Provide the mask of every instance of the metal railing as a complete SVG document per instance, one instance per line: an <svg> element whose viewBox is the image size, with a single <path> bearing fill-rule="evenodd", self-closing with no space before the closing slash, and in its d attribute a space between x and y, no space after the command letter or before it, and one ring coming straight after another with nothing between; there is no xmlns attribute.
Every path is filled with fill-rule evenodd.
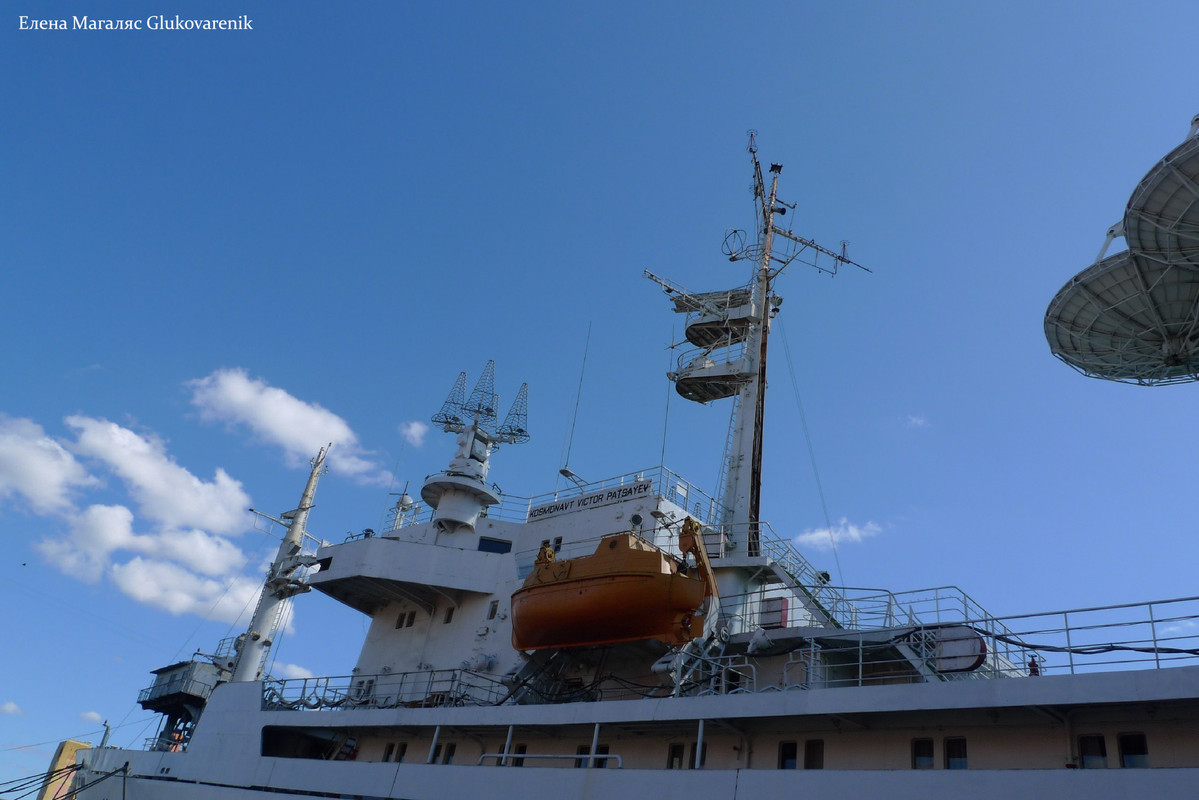
<svg viewBox="0 0 1199 800"><path fill-rule="evenodd" d="M264 682L262 709L317 710L365 708L412 708L500 704L509 694L509 689L494 677L469 670L454 669L361 675L272 680Z"/></svg>
<svg viewBox="0 0 1199 800"><path fill-rule="evenodd" d="M483 515L489 518L515 522L526 522L530 510L544 504L621 486L625 486L645 480L653 480L653 491L656 495L676 504L703 524L717 524L724 511L723 506L702 489L663 466L626 473L605 479L528 497L501 493L495 486L501 502L486 508ZM417 501L406 511L392 509L382 531L374 534L391 538L402 538L404 528L424 523L432 519L433 510L422 502ZM346 542L363 538L365 533L347 534Z"/></svg>
<svg viewBox="0 0 1199 800"><path fill-rule="evenodd" d="M947 604L936 607L945 613L936 620L857 630L827 628L827 634L804 639L775 656L725 655L700 659L700 667L689 672L682 692L669 683L649 685L611 679L576 691L544 696L543 702L586 702L657 697L769 692L796 689L815 690L864 685L1012 678L1199 665L1199 596L1147 603L1118 605L1004 617L969 617ZM510 701L511 691L496 677L465 670L436 670L415 672L266 681L262 708L300 710L495 705ZM937 632L948 627L970 629L985 646L978 667L969 671L938 671ZM783 658L778 667L766 668L770 657ZM926 594L932 604L935 592Z"/></svg>
<svg viewBox="0 0 1199 800"><path fill-rule="evenodd" d="M556 760L560 761L571 760L575 762L575 766L591 768L589 762L594 762L594 768L600 769L609 768L623 769L623 760L621 754L594 754L586 753L571 755L564 754L494 753L484 753L476 760L476 766L482 766L486 760L493 759L496 766L523 766L526 760Z"/></svg>

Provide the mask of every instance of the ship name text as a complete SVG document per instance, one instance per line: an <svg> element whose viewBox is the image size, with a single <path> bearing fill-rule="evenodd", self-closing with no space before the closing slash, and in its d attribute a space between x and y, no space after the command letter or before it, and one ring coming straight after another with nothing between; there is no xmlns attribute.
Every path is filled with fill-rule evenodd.
<svg viewBox="0 0 1199 800"><path fill-rule="evenodd" d="M573 511L603 506L633 498L648 496L652 490L653 480L644 480L633 483L600 490L569 499L559 500L533 507L528 511L527 520L531 521Z"/></svg>

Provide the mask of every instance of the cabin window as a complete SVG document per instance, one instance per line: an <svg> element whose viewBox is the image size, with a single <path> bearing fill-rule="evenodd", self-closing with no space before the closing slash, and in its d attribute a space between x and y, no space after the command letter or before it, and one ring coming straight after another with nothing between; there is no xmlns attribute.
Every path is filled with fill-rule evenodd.
<svg viewBox="0 0 1199 800"><path fill-rule="evenodd" d="M447 624L451 623L454 615L455 608L452 606L446 608L443 623Z"/></svg>
<svg viewBox="0 0 1199 800"><path fill-rule="evenodd" d="M512 753L519 756L524 756L527 752L527 744L523 743L513 745ZM508 760L510 765L516 767L523 767L525 764L525 758L512 758Z"/></svg>
<svg viewBox="0 0 1199 800"><path fill-rule="evenodd" d="M392 742L386 744L383 755L382 761L386 762L390 761L395 750L396 744Z"/></svg>
<svg viewBox="0 0 1199 800"><path fill-rule="evenodd" d="M414 626L416 612L414 611L401 611L397 619L395 627L398 629L410 627Z"/></svg>
<svg viewBox="0 0 1199 800"><path fill-rule="evenodd" d="M456 743L448 743L445 747L444 754L441 763L447 765L452 764L456 749Z"/></svg>
<svg viewBox="0 0 1199 800"><path fill-rule="evenodd" d="M595 756L608 755L611 747L607 744L596 744ZM588 756L591 752L591 747L589 744L577 745L576 751L576 755L583 756ZM596 757L594 761L595 768L607 768L609 759ZM575 761L575 768L587 768L589 759L585 758L577 758Z"/></svg>
<svg viewBox="0 0 1199 800"><path fill-rule="evenodd" d="M933 740L929 738L912 739L912 769L934 769L934 751Z"/></svg>
<svg viewBox="0 0 1199 800"><path fill-rule="evenodd" d="M793 741L785 741L779 743L778 754L778 769L797 769L797 742Z"/></svg>
<svg viewBox="0 0 1199 800"><path fill-rule="evenodd" d="M697 747L697 743L691 743L688 762L688 768L700 768L704 766L706 762L707 743L705 742L699 752L699 758L698 762L696 761Z"/></svg>
<svg viewBox="0 0 1199 800"><path fill-rule="evenodd" d="M1122 733L1117 736L1121 767L1126 768L1148 768L1148 751L1146 735L1142 733Z"/></svg>
<svg viewBox="0 0 1199 800"><path fill-rule="evenodd" d="M963 737L947 737L944 741L945 769L967 769L967 740Z"/></svg>
<svg viewBox="0 0 1199 800"><path fill-rule="evenodd" d="M1101 769L1107 767L1107 758L1105 737L1100 734L1078 736L1079 764L1083 769Z"/></svg>
<svg viewBox="0 0 1199 800"><path fill-rule="evenodd" d="M395 743L395 749L391 760L397 763L402 763L406 755L408 744L407 742ZM388 760L386 757L384 760Z"/></svg>
<svg viewBox="0 0 1199 800"><path fill-rule="evenodd" d="M432 755L428 763L432 764L436 764L439 760L441 756L443 749L443 745L439 743L434 746Z"/></svg>
<svg viewBox="0 0 1199 800"><path fill-rule="evenodd" d="M804 769L824 769L824 740L820 739L812 739L805 742L804 759Z"/></svg>
<svg viewBox="0 0 1199 800"><path fill-rule="evenodd" d="M512 542L505 540L497 539L486 537L480 537L478 545L478 551L485 552L503 554L511 552L512 546Z"/></svg>
<svg viewBox="0 0 1199 800"><path fill-rule="evenodd" d="M496 618L498 612L499 602L498 600L494 600L490 602L488 612L487 619L492 620Z"/></svg>
<svg viewBox="0 0 1199 800"><path fill-rule="evenodd" d="M668 758L667 769L683 769L684 745L681 743L673 743L668 746Z"/></svg>

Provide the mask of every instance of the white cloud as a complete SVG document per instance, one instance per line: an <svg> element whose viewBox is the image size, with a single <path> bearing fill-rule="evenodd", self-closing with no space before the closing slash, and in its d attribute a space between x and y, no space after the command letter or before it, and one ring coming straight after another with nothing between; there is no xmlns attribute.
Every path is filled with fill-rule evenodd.
<svg viewBox="0 0 1199 800"><path fill-rule="evenodd" d="M332 470L364 482L385 484L391 478L360 446L356 435L341 417L315 403L307 403L259 379L251 379L243 369L224 369L188 383L193 392L192 401L204 419L245 425L263 440L282 447L290 463L301 464L315 456L320 448L333 443L328 462Z"/></svg>
<svg viewBox="0 0 1199 800"><path fill-rule="evenodd" d="M76 453L100 460L124 481L131 495L139 504L141 513L171 529L197 527L216 533L240 533L250 527L247 509L251 501L239 483L218 467L211 482L202 481L166 455L164 444L155 436L143 436L109 421L81 416L71 416L65 422L77 432L77 442L72 446Z"/></svg>
<svg viewBox="0 0 1199 800"><path fill-rule="evenodd" d="M272 666L271 671L274 676L278 678L287 679L310 678L314 677L314 673L304 667L292 664L276 662Z"/></svg>
<svg viewBox="0 0 1199 800"><path fill-rule="evenodd" d="M24 713L15 702L7 701L0 704L0 715L21 715Z"/></svg>
<svg viewBox="0 0 1199 800"><path fill-rule="evenodd" d="M238 576L230 580L201 577L173 563L142 558L138 556L123 564L115 564L108 570L113 582L126 594L138 601L164 609L173 614L193 613L208 618L233 623L252 613L260 588L259 580Z"/></svg>
<svg viewBox="0 0 1199 800"><path fill-rule="evenodd" d="M103 723L103 717L97 711L88 711L80 714L79 715L80 720L92 723Z"/></svg>
<svg viewBox="0 0 1199 800"><path fill-rule="evenodd" d="M60 512L70 508L72 489L94 486L98 484L62 445L46 435L40 426L28 419L12 419L0 416L0 499L16 494L22 496L36 513Z"/></svg>
<svg viewBox="0 0 1199 800"><path fill-rule="evenodd" d="M831 528L810 529L795 537L794 542L801 547L824 551L831 550L834 544L855 543L876 535L882 531L881 526L873 522L868 522L861 526L849 523L847 519L843 517L839 521L837 525Z"/></svg>
<svg viewBox="0 0 1199 800"><path fill-rule="evenodd" d="M904 421L904 426L909 429L928 427L929 424L926 417L908 414Z"/></svg>
<svg viewBox="0 0 1199 800"><path fill-rule="evenodd" d="M419 421L410 421L400 425L399 430L405 441L414 447L418 448L422 446L425 437L429 430L429 425Z"/></svg>
<svg viewBox="0 0 1199 800"><path fill-rule="evenodd" d="M198 530L165 530L153 534L139 535L133 531L134 514L124 506L92 505L70 519L70 533L66 539L40 541L36 546L39 551L65 573L91 583L96 582L110 566L112 555L118 551L128 551L177 562L196 572L211 576L227 575L240 570L246 561L242 551L226 539Z"/></svg>
<svg viewBox="0 0 1199 800"><path fill-rule="evenodd" d="M93 505L70 519L70 535L65 539L40 541L36 546L41 553L64 573L90 583L98 581L109 566L111 554L116 551L133 547L138 538L133 531L133 513L124 506Z"/></svg>

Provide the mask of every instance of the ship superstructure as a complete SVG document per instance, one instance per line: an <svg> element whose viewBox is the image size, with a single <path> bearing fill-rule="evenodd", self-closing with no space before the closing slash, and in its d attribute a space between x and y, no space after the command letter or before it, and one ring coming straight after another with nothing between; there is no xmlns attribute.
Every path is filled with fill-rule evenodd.
<svg viewBox="0 0 1199 800"><path fill-rule="evenodd" d="M1114 799L1137 793L1184 794L1199 776L1199 598L999 619L954 586L907 592L837 587L801 555L787 530L760 519L767 352L771 320L782 306L772 283L795 261L831 271L854 262L778 224L790 207L779 198L780 165L770 165L768 187L751 137L757 231L753 239L735 231L726 239L725 256L753 265L747 285L696 293L651 274L685 318L686 351L669 375L681 396L703 404L726 399L734 404L720 485L712 494L661 465L526 498L503 492L490 481L496 447L528 440L527 385L499 425L494 363L488 362L469 397L463 372L433 422L457 438L448 468L425 479L418 502L403 495L384 527L306 553L303 532L324 453L317 457L298 512L282 516L291 525L260 605L264 621L274 618L277 603L309 587L365 614L371 622L357 659L343 676L282 680L259 676L266 623L257 619L227 653L167 668L202 687L178 693L161 673L147 693L165 723L146 751L99 748L82 754L74 785L82 797L247 798L287 795L380 798L512 797L543 792L579 797L747 798L836 791L847 796L927 797L932 792L981 798L1064 795Z"/></svg>

